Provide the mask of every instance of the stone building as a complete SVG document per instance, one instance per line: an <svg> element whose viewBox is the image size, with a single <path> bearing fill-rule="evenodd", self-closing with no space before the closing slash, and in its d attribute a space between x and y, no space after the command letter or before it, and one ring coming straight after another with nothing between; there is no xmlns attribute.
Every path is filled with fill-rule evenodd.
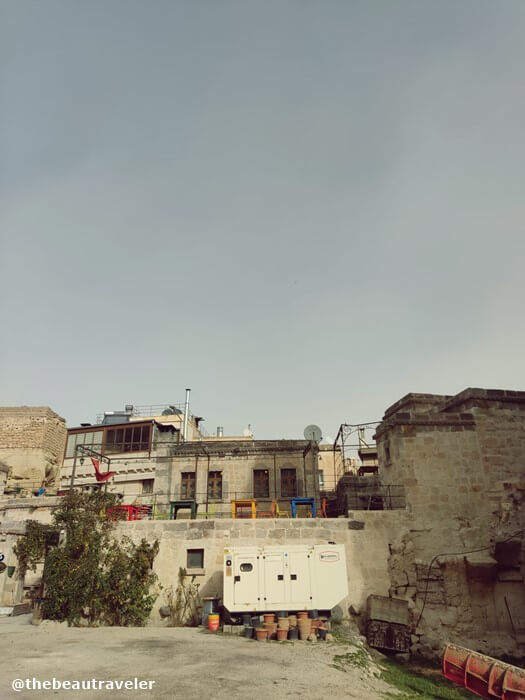
<svg viewBox="0 0 525 700"><path fill-rule="evenodd" d="M89 450L102 456L100 471L111 471L115 474L108 482L108 490L122 495L125 503L140 503L154 506L155 512L162 515L168 513L170 500L196 500L200 514L208 512L223 517L231 513L231 499L253 498L270 508L273 500L280 501L282 506L289 509L289 498L293 496L310 496L319 501L318 451L316 445L305 440L254 440L252 436L240 437L205 437L199 429L200 418L190 416L187 441L182 436L181 411L169 413L175 407L164 407L164 411L155 416L142 415L129 407L130 411L106 412L99 423L69 429L59 488L63 491L69 488L74 468L76 486L92 487L96 484L96 477Z"/></svg>
<svg viewBox="0 0 525 700"><path fill-rule="evenodd" d="M88 451L76 450L78 444L102 456L100 471L114 471L114 476L108 483L108 489L121 494L127 502L135 501L146 504L153 503L155 475L156 466L170 454L170 448L184 440L184 413L180 405L164 405L150 406L126 406L124 410L107 411L97 417L97 424L86 424L68 429L66 445L60 479L60 490L69 489L73 468L75 472L75 485L89 487L96 484L96 473ZM203 440L200 426L201 418L189 413L186 426L187 440Z"/></svg>
<svg viewBox="0 0 525 700"><path fill-rule="evenodd" d="M392 595L408 598L416 628L413 649L429 656L437 654L444 640L455 641L487 653L523 658L525 650L525 558L523 552L525 519L525 392L497 390L467 389L456 395L408 394L388 409L376 432L381 478L386 483L404 485L411 526L398 531L392 539L389 563Z"/></svg>
<svg viewBox="0 0 525 700"><path fill-rule="evenodd" d="M319 451L318 456L319 484L321 492L328 494L335 492L338 482L344 471L341 455L341 451L339 446L335 446L331 444L318 444Z"/></svg>
<svg viewBox="0 0 525 700"><path fill-rule="evenodd" d="M24 489L31 490L43 487L55 487L64 449L67 431L64 420L48 407L37 407L21 406L19 407L0 407L0 459L1 471L8 474L6 487L7 491Z"/></svg>
<svg viewBox="0 0 525 700"><path fill-rule="evenodd" d="M154 489L156 469L161 461L167 459L171 449L181 439L179 431L169 422L161 423L153 419L144 419L131 422L90 425L68 429L67 442L60 477L60 490L64 491L70 487L72 475L74 470L74 486L92 487L97 483L95 469L90 454L100 461L100 472L112 471L114 475L108 482L108 491L122 494L127 503L136 501L148 504L152 503ZM88 450L77 449L77 445Z"/></svg>
<svg viewBox="0 0 525 700"><path fill-rule="evenodd" d="M319 503L318 451L316 445L306 440L279 440L227 439L217 440L194 441L175 445L170 452L170 458L158 464L156 470L155 492L160 505L166 508L170 500L193 499L197 501L200 513L207 511L218 516L231 514L231 499L256 499L259 504L266 502L268 510L275 499L281 508L289 510L289 499L294 496L313 497Z"/></svg>

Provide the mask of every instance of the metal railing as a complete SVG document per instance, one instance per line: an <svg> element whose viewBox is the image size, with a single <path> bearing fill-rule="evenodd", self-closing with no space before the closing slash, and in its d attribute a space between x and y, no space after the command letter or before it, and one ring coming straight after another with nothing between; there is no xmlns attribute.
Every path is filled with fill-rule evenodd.
<svg viewBox="0 0 525 700"><path fill-rule="evenodd" d="M343 512L357 510L385 510L406 509L406 502L405 487L402 485L391 485L363 484L362 486L346 485L338 489L337 499L339 508Z"/></svg>

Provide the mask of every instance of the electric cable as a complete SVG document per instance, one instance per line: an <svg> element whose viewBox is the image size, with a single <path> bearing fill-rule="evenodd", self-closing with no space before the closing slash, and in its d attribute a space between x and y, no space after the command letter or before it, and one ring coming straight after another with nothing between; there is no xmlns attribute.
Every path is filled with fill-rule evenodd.
<svg viewBox="0 0 525 700"><path fill-rule="evenodd" d="M441 557L450 556L458 556L475 553L491 549L492 545L491 543L490 545L466 551L449 553L441 553L433 557L428 567L427 578L422 608L416 624L415 629L419 626L425 607L426 606L431 569L435 561ZM522 529L499 542L504 543L525 533L525 529Z"/></svg>

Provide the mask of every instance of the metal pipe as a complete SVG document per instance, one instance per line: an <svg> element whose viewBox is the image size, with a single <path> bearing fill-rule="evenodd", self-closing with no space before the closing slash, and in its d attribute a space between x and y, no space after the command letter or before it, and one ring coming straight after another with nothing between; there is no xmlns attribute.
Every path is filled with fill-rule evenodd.
<svg viewBox="0 0 525 700"><path fill-rule="evenodd" d="M277 474L276 459L276 455L275 452L273 456L274 468L274 497L276 501L278 499L277 490Z"/></svg>
<svg viewBox="0 0 525 700"><path fill-rule="evenodd" d="M76 465L79 445L75 445L74 456L70 485L70 489L68 490L72 491L73 489L76 472Z"/></svg>
<svg viewBox="0 0 525 700"><path fill-rule="evenodd" d="M186 394L184 414L183 434L183 438L186 443L187 440L188 419L189 417L189 404L190 400L189 398L191 389L187 388L186 390Z"/></svg>

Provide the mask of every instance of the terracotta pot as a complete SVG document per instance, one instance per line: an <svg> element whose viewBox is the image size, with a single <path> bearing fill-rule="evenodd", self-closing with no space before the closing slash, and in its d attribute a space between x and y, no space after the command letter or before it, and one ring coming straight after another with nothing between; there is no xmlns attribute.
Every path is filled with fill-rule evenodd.
<svg viewBox="0 0 525 700"><path fill-rule="evenodd" d="M268 633L267 629L263 628L256 628L256 635L257 641L266 641L267 639Z"/></svg>
<svg viewBox="0 0 525 700"><path fill-rule="evenodd" d="M273 622L274 623L266 623L266 621L263 625L266 630L267 630L269 639L275 639L276 637L277 627L277 623Z"/></svg>
<svg viewBox="0 0 525 700"><path fill-rule="evenodd" d="M267 614L263 614L263 619L264 623L274 623L275 621L275 614L271 613Z"/></svg>
<svg viewBox="0 0 525 700"><path fill-rule="evenodd" d="M298 620L299 636L301 640L307 640L311 632L311 620L307 619Z"/></svg>
<svg viewBox="0 0 525 700"><path fill-rule="evenodd" d="M306 625L299 625L299 639L301 639L304 641L308 639L308 638L312 633L312 628L308 625L304 624Z"/></svg>
<svg viewBox="0 0 525 700"><path fill-rule="evenodd" d="M320 620L316 619L312 619L311 622L311 628L312 632L315 632L321 625L322 624Z"/></svg>
<svg viewBox="0 0 525 700"><path fill-rule="evenodd" d="M288 629L290 625L290 623L288 617L279 617L278 620L278 627L282 628L283 629Z"/></svg>
<svg viewBox="0 0 525 700"><path fill-rule="evenodd" d="M299 611L296 616L298 621L301 619L308 619L308 611Z"/></svg>
<svg viewBox="0 0 525 700"><path fill-rule="evenodd" d="M277 640L279 641L283 641L287 640L288 636L288 629L278 628L277 631Z"/></svg>
<svg viewBox="0 0 525 700"><path fill-rule="evenodd" d="M297 627L297 616L295 615L291 615L288 617L289 623L289 627L292 628Z"/></svg>

